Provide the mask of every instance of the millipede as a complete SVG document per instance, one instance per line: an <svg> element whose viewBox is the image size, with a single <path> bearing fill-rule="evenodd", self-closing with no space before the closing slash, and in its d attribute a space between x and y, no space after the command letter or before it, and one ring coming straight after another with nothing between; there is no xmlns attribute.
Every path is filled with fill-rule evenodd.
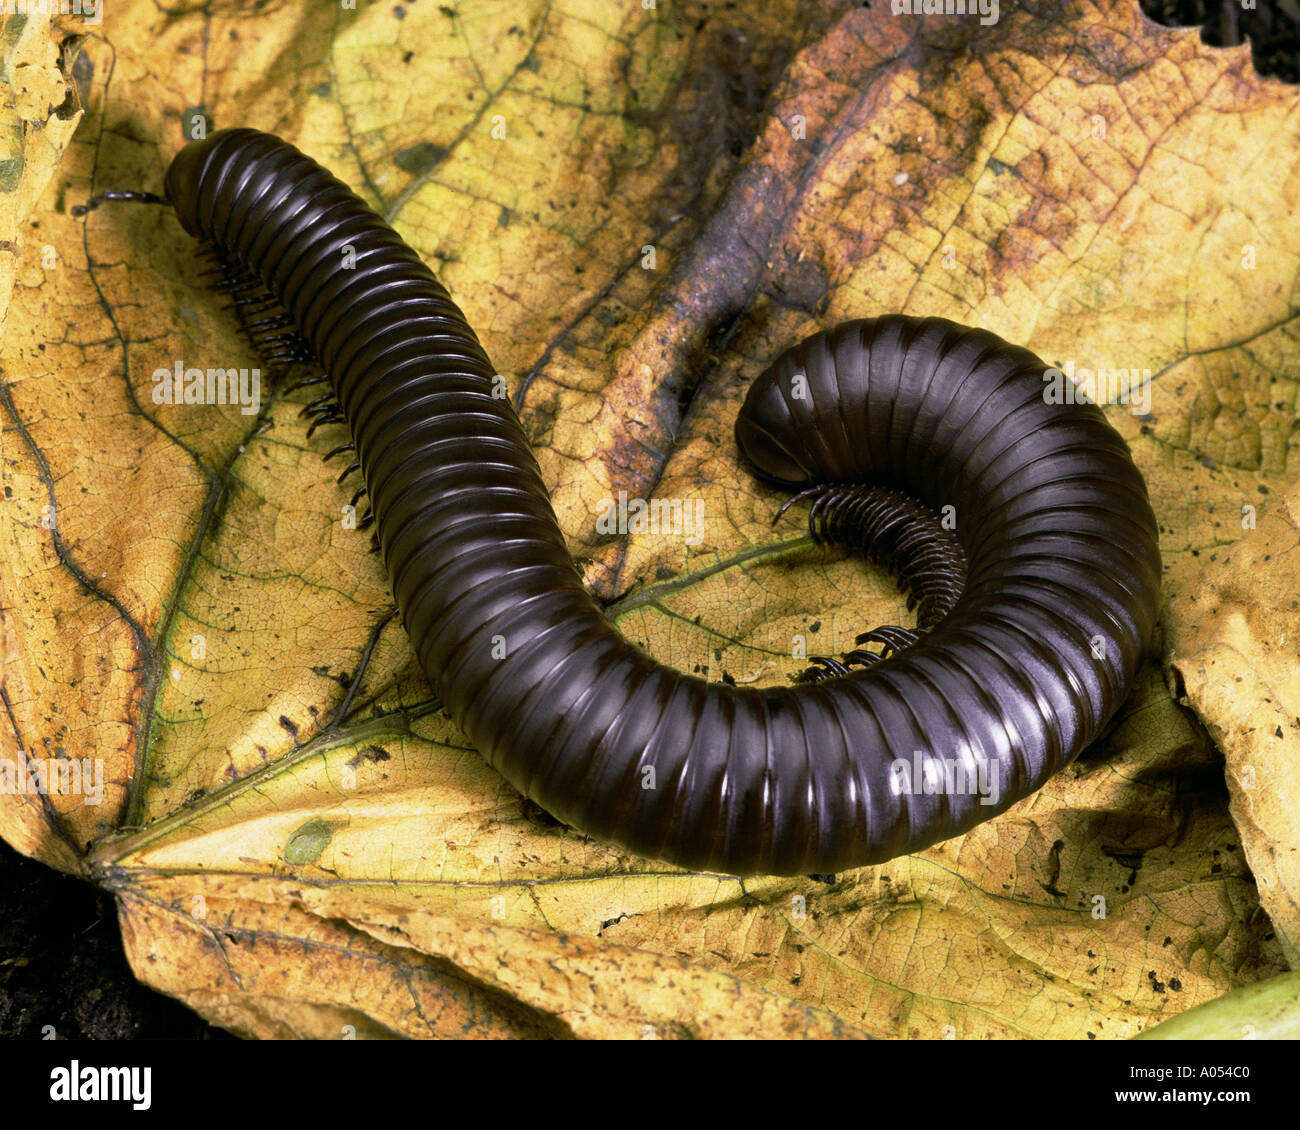
<svg viewBox="0 0 1300 1130"><path fill-rule="evenodd" d="M789 686L753 687L710 682L663 665L621 636L583 586L518 416L494 386L495 370L462 313L420 257L347 186L284 140L252 129L231 129L186 145L169 165L164 196L117 192L112 198L165 202L216 262L220 287L234 298L242 327L269 363L314 362L329 390L305 409L315 424L345 423L350 471L359 472L396 604L420 665L451 718L496 771L549 814L593 837L682 867L736 874L821 875L888 860L960 835L1038 789L1102 733L1128 695L1155 628L1161 571L1156 525L1145 484L1122 437L1085 397L1058 404L1044 393L1048 365L990 332L939 318L892 315L843 323L784 351L750 386L734 427L741 458L761 480L809 503L812 538L855 548L895 573L917 612L917 627L876 627L840 658L821 656ZM996 781L991 793L959 784Z"/></svg>

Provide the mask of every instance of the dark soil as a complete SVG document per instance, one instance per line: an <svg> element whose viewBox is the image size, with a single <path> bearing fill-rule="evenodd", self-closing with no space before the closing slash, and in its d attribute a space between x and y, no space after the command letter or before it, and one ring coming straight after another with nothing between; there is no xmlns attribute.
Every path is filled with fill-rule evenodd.
<svg viewBox="0 0 1300 1130"><path fill-rule="evenodd" d="M85 883L24 857L0 840L0 1039L190 1040L234 1038L210 1026L178 1002L147 989L135 980L125 957L113 898Z"/></svg>

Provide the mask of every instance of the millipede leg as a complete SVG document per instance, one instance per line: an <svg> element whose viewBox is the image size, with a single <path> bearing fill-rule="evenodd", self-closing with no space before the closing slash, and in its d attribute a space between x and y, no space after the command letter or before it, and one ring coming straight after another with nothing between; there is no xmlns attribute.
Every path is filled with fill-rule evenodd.
<svg viewBox="0 0 1300 1130"><path fill-rule="evenodd" d="M306 433L309 440L317 428L328 424L345 422L344 418L341 411L333 410L328 410L324 411L318 411L316 418Z"/></svg>
<svg viewBox="0 0 1300 1130"><path fill-rule="evenodd" d="M230 299L241 331L273 377L295 364L315 362L316 358L308 342L295 330L292 318L258 276L233 260L224 249L206 242L199 251L201 260L209 265L198 276Z"/></svg>
<svg viewBox="0 0 1300 1130"><path fill-rule="evenodd" d="M299 389L328 381L328 377L325 373L320 373L307 378L296 381L286 386L285 391L287 393L299 390Z"/></svg>
<svg viewBox="0 0 1300 1130"><path fill-rule="evenodd" d="M798 675L798 682L813 682L850 674L851 667L868 667L915 644L951 612L966 585L966 562L964 550L953 532L945 527L933 511L898 491L868 484L832 484L810 487L788 498L776 515L777 519L798 500L811 499L807 529L816 544L836 543L858 550L870 561L890 571L905 589L908 609L918 608L916 629L886 624L856 637L857 648L845 654L840 661L812 656L814 665ZM883 645L878 653L860 646L872 643Z"/></svg>
<svg viewBox="0 0 1300 1130"><path fill-rule="evenodd" d="M333 392L328 392L319 396L301 409L299 416L300 418L314 413L319 409L332 403L334 399Z"/></svg>
<svg viewBox="0 0 1300 1130"><path fill-rule="evenodd" d="M858 636L855 640L858 645L870 642L878 642L884 644L884 652L897 652L917 642L923 636L922 632L893 625L884 625Z"/></svg>

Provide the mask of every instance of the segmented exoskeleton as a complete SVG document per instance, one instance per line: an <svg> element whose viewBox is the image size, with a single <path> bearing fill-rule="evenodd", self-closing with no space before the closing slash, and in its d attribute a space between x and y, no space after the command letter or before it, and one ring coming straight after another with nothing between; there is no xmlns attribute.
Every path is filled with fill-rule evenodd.
<svg viewBox="0 0 1300 1130"><path fill-rule="evenodd" d="M418 256L346 186L283 140L240 128L188 145L169 168L165 194L185 229L212 248L250 334L278 360L316 359L330 391L310 408L319 422L345 422L399 610L422 667L455 722L512 785L558 818L596 837L689 867L740 873L829 873L919 850L997 815L1078 756L1126 698L1154 625L1160 582L1157 528L1144 484L1122 439L1095 405L1047 403L1043 361L987 332L940 319L891 316L842 324L785 352L752 385L735 426L741 453L761 477L811 498L813 537L854 544L900 573L919 614L917 630L887 625L858 639L884 648L818 660L804 685L761 689L710 683L664 666L620 636L582 586L518 417L493 388L494 369L463 315ZM959 768L968 780L999 778L995 804L975 791L902 787L895 766L914 757ZM356 269L340 269L348 247Z"/></svg>

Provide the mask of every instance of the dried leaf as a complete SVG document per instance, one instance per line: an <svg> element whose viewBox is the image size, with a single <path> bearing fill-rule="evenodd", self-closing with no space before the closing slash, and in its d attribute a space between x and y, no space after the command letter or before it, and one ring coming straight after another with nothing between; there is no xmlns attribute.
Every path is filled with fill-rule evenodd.
<svg viewBox="0 0 1300 1130"><path fill-rule="evenodd" d="M1295 580L1300 573L1300 490L1293 488L1256 511L1254 503L1243 504L1241 537L1225 541L1208 554L1201 585L1187 596L1185 613L1173 619L1170 661L1186 689L1186 700L1205 723L1225 757L1232 815L1241 836L1243 850L1290 965L1300 966L1300 603Z"/></svg>
<svg viewBox="0 0 1300 1130"><path fill-rule="evenodd" d="M1286 487L1295 422L1300 94L1254 75L1247 50L1219 50L1145 22L1132 0L1003 7L1000 20L902 17L844 2L705 5L358 6L295 0L257 17L238 7L174 13L126 0L73 68L90 118L63 155L64 178L3 230L21 254L3 353L5 759L102 767L102 794L0 795L0 832L20 849L113 889L139 977L244 1035L1121 1037L1286 967L1250 872L1287 831L1235 798L1246 842L1230 820L1220 757L1151 668L1106 740L1004 816L925 853L823 881L695 875L588 841L523 804L440 714L402 633L369 539L339 522L345 501L298 412L311 390L241 405L159 406L151 396L160 367L256 364L194 274L193 246L166 210L121 206L75 221L63 208L106 186L157 190L186 123L272 128L327 164L375 204L438 272L510 381L575 555L621 630L679 669L773 686L800 668L791 638L835 654L860 630L906 614L886 578L810 545L793 518L771 529L778 498L740 470L730 431L746 385L781 348L834 321L900 310L983 325L1065 367L1131 371L1109 412L1148 479L1163 532L1170 635L1180 641L1218 612L1195 604L1206 554L1236 537L1241 505ZM601 536L596 517L618 494L702 501L699 537ZM1249 572L1233 595L1261 625L1287 573Z"/></svg>

